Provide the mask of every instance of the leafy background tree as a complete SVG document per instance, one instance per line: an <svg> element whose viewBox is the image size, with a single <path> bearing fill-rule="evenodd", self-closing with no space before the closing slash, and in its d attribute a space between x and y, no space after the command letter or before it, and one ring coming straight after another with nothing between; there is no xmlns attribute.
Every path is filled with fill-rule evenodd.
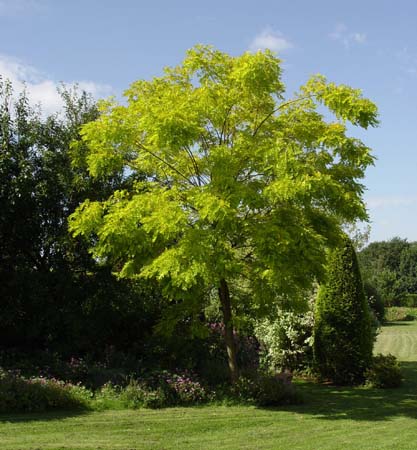
<svg viewBox="0 0 417 450"><path fill-rule="evenodd" d="M346 135L346 122L366 128L377 124L375 105L362 97L360 91L329 83L320 75L309 80L292 99L285 99L279 59L267 51L233 57L209 47L197 46L189 51L181 66L165 69L165 74L150 81L137 81L126 91L127 105L102 102L99 119L83 126L82 134L89 151L86 160L90 174L97 178L117 173L136 174L137 181L130 188L116 189L106 201L86 200L71 217L71 229L75 237L81 235L89 239L95 259L111 264L121 277L157 280L178 311L168 317L177 319L185 315L200 321L202 311L207 305L208 293L216 289L225 329L225 338L231 377L235 382L238 374L234 329L243 315L261 314L277 301L278 294L291 295L323 275L324 249L339 242L342 223L367 218L362 198L363 187L359 181L373 161L369 148L357 139ZM336 118L328 123L319 111L324 105ZM239 297L238 290L245 290L251 295Z"/></svg>
<svg viewBox="0 0 417 450"><path fill-rule="evenodd" d="M365 370L369 368L371 361L373 345L373 336L368 304L365 297L360 271L355 251L350 239L346 237L342 245L329 253L327 281L320 287L316 303L314 333L314 356L316 368L321 376L338 384L351 384L363 381Z"/></svg>
<svg viewBox="0 0 417 450"><path fill-rule="evenodd" d="M417 301L413 298L417 293L417 244L408 242L397 237L387 241L371 243L358 254L364 280L376 290L382 298L386 306L417 306Z"/></svg>
<svg viewBox="0 0 417 450"><path fill-rule="evenodd" d="M109 346L125 350L141 345L160 315L161 294L153 285L116 280L108 266L100 266L91 257L85 242L71 237L68 232L68 217L85 197L98 200L107 198L113 190L131 182L119 172L107 178L95 179L86 172L83 152L85 147L79 140L80 125L99 117L96 105L87 94L63 88L64 112L45 118L39 109L32 108L24 92L17 99L9 82L0 80L0 249L0 296L2 304L0 312L0 347L6 356L16 352L31 354L37 350L57 352L64 358L95 353L98 359ZM71 163L71 158L78 163L76 167Z"/></svg>

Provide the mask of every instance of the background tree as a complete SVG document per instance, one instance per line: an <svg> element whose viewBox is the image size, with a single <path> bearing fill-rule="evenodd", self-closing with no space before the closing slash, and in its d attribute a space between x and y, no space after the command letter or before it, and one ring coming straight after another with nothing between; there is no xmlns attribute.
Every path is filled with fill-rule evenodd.
<svg viewBox="0 0 417 450"><path fill-rule="evenodd" d="M181 66L165 69L165 74L150 81L137 81L126 91L127 105L103 102L99 119L84 126L81 133L90 150L87 159L90 172L95 178L117 172L141 174L142 180L128 189L118 189L104 202L87 200L70 219L73 234L89 237L95 260L111 262L121 277L156 279L181 311L198 318L205 305L205 292L216 289L225 327L225 336L231 379L236 380L238 372L233 334L241 312L252 314L261 312L277 299L279 293L290 294L323 274L324 248L338 243L341 223L367 218L362 199L363 186L359 182L365 170L373 161L370 151L362 142L346 135L346 121L365 128L376 124L376 107L357 90L329 83L321 76L313 77L293 99L285 100L279 60L269 51L232 57L210 47L198 46L188 52ZM319 111L324 105L336 119L328 124ZM247 302L237 297L237 286L250 292Z"/></svg>
<svg viewBox="0 0 417 450"><path fill-rule="evenodd" d="M357 255L361 266L364 280L375 288L382 298L386 306L414 306L415 301L413 296L417 294L417 244L408 242L397 237L390 240L391 241L374 242L370 244Z"/></svg>
<svg viewBox="0 0 417 450"><path fill-rule="evenodd" d="M356 255L351 241L346 237L342 246L333 250L330 254L328 260L328 272L326 282L320 288L316 302L314 336L314 356L316 368L323 378L329 379L338 384L350 384L362 381L364 372L369 366L371 361L373 345L373 336L369 311L369 307L366 300Z"/></svg>
<svg viewBox="0 0 417 450"><path fill-rule="evenodd" d="M140 345L159 317L161 297L152 286L114 279L109 266L100 266L90 257L86 243L79 239L73 239L68 232L68 217L85 197L103 201L117 188L128 186L131 180L119 172L104 178L92 178L86 170L85 147L80 141L79 130L81 125L98 117L96 103L85 93L63 88L64 110L59 114L45 118L39 110L30 106L29 100L24 92L16 96L10 83L0 79L0 310L0 350L6 350L5 354L16 352L32 353L37 350L50 350L66 357L89 353L98 356L109 346L125 350ZM70 152L77 163L77 167L71 164ZM70 144L75 141L74 148L70 150Z"/></svg>

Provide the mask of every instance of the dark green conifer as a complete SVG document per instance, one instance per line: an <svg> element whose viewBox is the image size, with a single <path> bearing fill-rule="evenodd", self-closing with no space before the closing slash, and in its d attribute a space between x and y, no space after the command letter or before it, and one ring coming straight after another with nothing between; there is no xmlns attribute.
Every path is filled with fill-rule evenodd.
<svg viewBox="0 0 417 450"><path fill-rule="evenodd" d="M329 253L327 280L320 288L316 304L314 338L314 355L316 368L321 377L328 379L337 384L353 384L361 382L365 371L369 366L372 357L373 339L369 309L366 299L356 254L350 239L346 235L341 246Z"/></svg>

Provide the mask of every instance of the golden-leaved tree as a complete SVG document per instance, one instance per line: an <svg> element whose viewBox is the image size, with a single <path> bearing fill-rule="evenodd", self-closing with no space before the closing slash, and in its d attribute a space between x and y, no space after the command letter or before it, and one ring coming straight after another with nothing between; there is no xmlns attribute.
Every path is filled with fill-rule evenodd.
<svg viewBox="0 0 417 450"><path fill-rule="evenodd" d="M85 201L71 217L70 228L73 234L91 238L92 253L97 260L112 260L120 277L141 277L159 280L167 295L174 299L182 298L181 310L197 314L204 306L203 290L217 290L223 318L229 366L232 382L239 377L233 336L236 308L239 302L234 286L244 285L254 307L264 308L276 302L279 295L307 286L322 275L326 248L336 245L341 237L341 224L368 217L362 199L364 170L374 162L369 148L357 139L347 136L346 122L365 128L377 125L377 108L372 102L362 97L361 92L344 85L329 84L323 76L312 77L293 98L287 99L281 77L280 60L269 51L249 53L234 57L207 46L197 46L188 51L182 65L165 69L164 74L149 81L135 81L126 92L127 103L102 102L100 119L83 126L82 135L89 148L86 158L90 173L98 177L121 171L138 179L131 189L115 191L105 202ZM326 120L322 112L326 111L334 119Z"/></svg>

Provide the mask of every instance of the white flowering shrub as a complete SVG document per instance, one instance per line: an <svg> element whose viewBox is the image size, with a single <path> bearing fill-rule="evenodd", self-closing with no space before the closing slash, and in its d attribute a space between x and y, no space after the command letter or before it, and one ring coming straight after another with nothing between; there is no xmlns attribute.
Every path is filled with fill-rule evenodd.
<svg viewBox="0 0 417 450"><path fill-rule="evenodd" d="M256 336L261 344L260 355L260 362L263 368L274 371L280 371L284 370L295 371L303 371L307 370L312 366L313 352L313 332L314 316L312 311L301 313L279 310L275 319L265 319L261 321L256 325L255 330Z"/></svg>

